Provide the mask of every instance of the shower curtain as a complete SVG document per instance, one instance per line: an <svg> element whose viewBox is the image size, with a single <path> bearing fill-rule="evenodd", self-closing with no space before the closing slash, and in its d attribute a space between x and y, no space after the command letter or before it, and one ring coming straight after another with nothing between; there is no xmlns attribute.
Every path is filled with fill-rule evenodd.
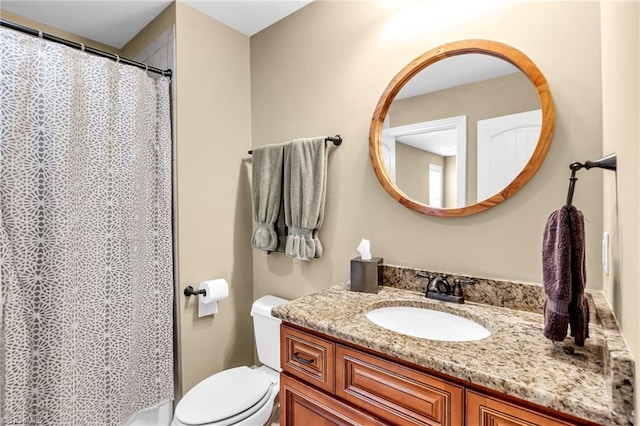
<svg viewBox="0 0 640 426"><path fill-rule="evenodd" d="M5 425L122 425L135 413L173 399L172 321L173 307L171 207L171 143L168 78L152 79L142 70L9 30L0 28L0 417Z"/></svg>

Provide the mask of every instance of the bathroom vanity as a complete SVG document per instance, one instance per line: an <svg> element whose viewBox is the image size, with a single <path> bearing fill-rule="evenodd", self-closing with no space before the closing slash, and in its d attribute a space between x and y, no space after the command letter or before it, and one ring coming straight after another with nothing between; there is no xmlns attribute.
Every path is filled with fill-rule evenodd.
<svg viewBox="0 0 640 426"><path fill-rule="evenodd" d="M457 384L453 378L444 378L435 371L414 366L373 353L343 341L312 333L308 330L284 325L281 329L281 341L284 349L281 380L281 422L285 425L349 424L465 425L472 425L494 425L502 423L524 425L536 424L553 426L558 425L595 424L565 417L549 411L530 407L500 394L477 391L472 387ZM316 388L324 389L329 395L319 392Z"/></svg>
<svg viewBox="0 0 640 426"><path fill-rule="evenodd" d="M340 285L293 301L274 309L273 314L284 321L281 327L281 425L315 424L500 425L614 425L631 424L633 405L633 362L602 295L596 292L589 295L592 304L591 335L584 347L575 347L568 338L564 343L552 344L541 335L540 286L509 287L510 283L486 283L479 279L479 286L491 285L494 299L455 305L426 299L417 288L396 288L382 285L377 294L350 292L347 285ZM386 306L414 306L447 312L473 320L491 331L491 337L469 342L448 342L416 338L382 328L365 318L368 311ZM405 268L403 281L418 287L424 283L418 279L406 281L414 272ZM483 289L475 288L468 299L476 299ZM510 290L501 296L497 289Z"/></svg>

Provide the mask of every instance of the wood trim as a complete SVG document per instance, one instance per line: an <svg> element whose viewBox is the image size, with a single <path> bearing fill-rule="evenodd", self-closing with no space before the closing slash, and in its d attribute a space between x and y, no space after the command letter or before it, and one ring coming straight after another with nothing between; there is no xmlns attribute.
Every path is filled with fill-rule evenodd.
<svg viewBox="0 0 640 426"><path fill-rule="evenodd" d="M549 149L555 125L555 113L549 87L544 75L528 57L518 50L505 44L493 41L473 39L454 42L434 48L413 60L394 77L384 91L374 111L371 123L369 137L369 152L374 171L383 188L402 205L417 212L428 215L444 217L457 217L471 215L488 209L502 202L514 194L531 179L541 165ZM504 60L519 68L529 79L537 90L542 112L542 126L538 143L530 159L523 169L506 188L488 199L465 207L446 209L434 208L410 198L392 181L384 165L381 149L381 137L384 120L392 102L405 83L429 65L446 58L468 53L480 53L490 55Z"/></svg>

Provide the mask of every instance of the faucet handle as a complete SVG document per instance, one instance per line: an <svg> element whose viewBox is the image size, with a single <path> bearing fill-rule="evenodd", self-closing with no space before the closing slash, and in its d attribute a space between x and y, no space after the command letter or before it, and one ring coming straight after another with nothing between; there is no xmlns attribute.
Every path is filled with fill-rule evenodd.
<svg viewBox="0 0 640 426"><path fill-rule="evenodd" d="M462 284L462 280L456 278L455 280L454 278L454 288L452 294L454 296L459 297L463 296Z"/></svg>
<svg viewBox="0 0 640 426"><path fill-rule="evenodd" d="M425 291L425 295L430 292L435 291L435 284L436 280L434 275L425 273L426 272L419 272L415 275L420 278L426 278L427 280L427 285Z"/></svg>
<svg viewBox="0 0 640 426"><path fill-rule="evenodd" d="M459 279L461 278L457 278L452 282L454 283L453 288L453 292L450 294L452 294L459 297L464 296L464 292L462 290L462 284L466 284L473 285L477 282L473 279L471 278Z"/></svg>
<svg viewBox="0 0 640 426"><path fill-rule="evenodd" d="M452 293L452 295L459 297L463 297L463 293L462 284L472 285L477 284L475 280L470 278L466 279L461 279L457 278L455 279L454 280L454 287Z"/></svg>

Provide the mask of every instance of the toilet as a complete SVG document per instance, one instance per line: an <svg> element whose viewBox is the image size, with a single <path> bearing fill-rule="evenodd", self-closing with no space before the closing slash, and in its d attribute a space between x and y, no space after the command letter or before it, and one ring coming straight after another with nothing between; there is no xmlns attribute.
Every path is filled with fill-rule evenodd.
<svg viewBox="0 0 640 426"><path fill-rule="evenodd" d="M179 402L175 410L172 426L189 426L264 425L270 418L278 397L279 388L280 354L279 328L281 321L271 315L271 309L289 301L278 297L268 295L258 299L252 304L251 314L253 321L256 346L259 360L263 365L259 367L242 366L222 371L205 379L190 390Z"/></svg>

